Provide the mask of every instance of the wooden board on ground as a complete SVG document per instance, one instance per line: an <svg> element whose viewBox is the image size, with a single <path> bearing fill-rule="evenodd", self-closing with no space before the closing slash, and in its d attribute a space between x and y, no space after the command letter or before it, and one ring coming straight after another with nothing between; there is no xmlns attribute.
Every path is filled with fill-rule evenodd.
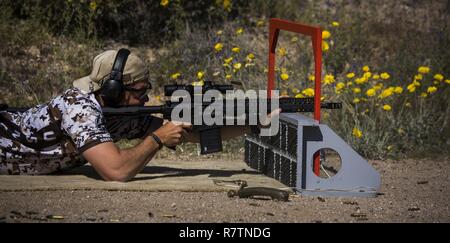
<svg viewBox="0 0 450 243"><path fill-rule="evenodd" d="M88 165L80 167L60 175L38 176L0 176L0 191L61 190L102 190L125 191L182 191L186 192L193 191L199 192L216 191L229 191L232 187L214 185L213 180L246 180L249 186L260 186L280 188L286 189L286 186L275 180L265 176L250 168L242 161L235 160L211 161L206 160L196 161L181 161L155 160L150 162L146 168L132 180L126 183L114 182L106 182L101 179L91 166Z"/></svg>

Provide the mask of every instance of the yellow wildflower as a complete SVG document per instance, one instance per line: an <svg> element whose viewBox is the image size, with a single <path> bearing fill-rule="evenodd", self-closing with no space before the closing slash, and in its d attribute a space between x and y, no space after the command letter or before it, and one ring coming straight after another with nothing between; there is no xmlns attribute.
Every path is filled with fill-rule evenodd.
<svg viewBox="0 0 450 243"><path fill-rule="evenodd" d="M420 97L425 98L429 97L428 96L428 94L424 92L422 92L420 96Z"/></svg>
<svg viewBox="0 0 450 243"><path fill-rule="evenodd" d="M347 82L346 86L347 84L347 88L348 87L353 85L353 82Z"/></svg>
<svg viewBox="0 0 450 243"><path fill-rule="evenodd" d="M232 62L233 58L234 57L229 57L231 58L224 59L225 63L228 64Z"/></svg>
<svg viewBox="0 0 450 243"><path fill-rule="evenodd" d="M389 105L385 104L383 107L384 110L387 111L391 111L392 109L393 108Z"/></svg>
<svg viewBox="0 0 450 243"><path fill-rule="evenodd" d="M368 80L364 77L360 77L362 78L357 78L355 81L355 83L359 85L362 84L366 83Z"/></svg>
<svg viewBox="0 0 450 243"><path fill-rule="evenodd" d="M232 3L231 0L224 0L223 3L223 8L228 12L230 12L232 7Z"/></svg>
<svg viewBox="0 0 450 243"><path fill-rule="evenodd" d="M425 66L421 66L418 68L418 72L421 74L426 74L430 72L430 68Z"/></svg>
<svg viewBox="0 0 450 243"><path fill-rule="evenodd" d="M361 69L365 72L370 72L370 67L366 65L367 66L365 66Z"/></svg>
<svg viewBox="0 0 450 243"><path fill-rule="evenodd" d="M352 135L358 138L361 138L363 135L362 131L357 128L353 128L352 133Z"/></svg>
<svg viewBox="0 0 450 243"><path fill-rule="evenodd" d="M385 72L381 74L380 77L385 80L389 79L390 77L391 76L387 73Z"/></svg>
<svg viewBox="0 0 450 243"><path fill-rule="evenodd" d="M250 60L254 60L255 58L254 54L251 53L247 55L247 59Z"/></svg>
<svg viewBox="0 0 450 243"><path fill-rule="evenodd" d="M372 77L372 73L370 72L365 72L363 76L364 78L369 79Z"/></svg>
<svg viewBox="0 0 450 243"><path fill-rule="evenodd" d="M256 26L259 27L263 27L264 25L264 21L263 20L259 20L258 22L257 20Z"/></svg>
<svg viewBox="0 0 450 243"><path fill-rule="evenodd" d="M450 84L450 79L448 79L446 80L445 81L446 84Z"/></svg>
<svg viewBox="0 0 450 243"><path fill-rule="evenodd" d="M232 76L231 74L227 74L226 77L227 80L229 80L233 77Z"/></svg>
<svg viewBox="0 0 450 243"><path fill-rule="evenodd" d="M171 75L171 79L175 80L179 78L181 75L182 74L178 72L176 73L175 73Z"/></svg>
<svg viewBox="0 0 450 243"><path fill-rule="evenodd" d="M284 81L288 80L289 79L289 75L286 73L282 73L281 75L281 79Z"/></svg>
<svg viewBox="0 0 450 243"><path fill-rule="evenodd" d="M355 73L351 72L353 73L348 73L346 76L346 77L351 79L351 78L355 77Z"/></svg>
<svg viewBox="0 0 450 243"><path fill-rule="evenodd" d="M342 89L344 89L346 87L344 83L342 82L340 82L336 84L335 91L337 94L341 93Z"/></svg>
<svg viewBox="0 0 450 243"><path fill-rule="evenodd" d="M361 93L361 89L359 88L354 88L353 91L353 93L357 94Z"/></svg>
<svg viewBox="0 0 450 243"><path fill-rule="evenodd" d="M240 52L240 48L238 47L234 47L233 49L232 47L232 52L239 53Z"/></svg>
<svg viewBox="0 0 450 243"><path fill-rule="evenodd" d="M414 76L414 80L415 80L419 81L423 79L423 75L421 74L416 75Z"/></svg>
<svg viewBox="0 0 450 243"><path fill-rule="evenodd" d="M242 65L241 63L235 63L233 66L235 70L237 70L241 69Z"/></svg>
<svg viewBox="0 0 450 243"><path fill-rule="evenodd" d="M393 94L395 89L393 88L389 88L384 90L383 90L381 94L379 96L380 99L383 99L388 97L392 95Z"/></svg>
<svg viewBox="0 0 450 243"><path fill-rule="evenodd" d="M235 33L237 34L235 35L240 35L244 32L243 28L238 28Z"/></svg>
<svg viewBox="0 0 450 243"><path fill-rule="evenodd" d="M376 74L374 75L373 76L374 81L375 80L379 80L380 79L380 75Z"/></svg>
<svg viewBox="0 0 450 243"><path fill-rule="evenodd" d="M304 90L303 89L302 94L308 97L313 97L314 95L314 89L310 88L308 88Z"/></svg>
<svg viewBox="0 0 450 243"><path fill-rule="evenodd" d="M299 91L297 88L293 88L292 91L292 92L296 94L300 92Z"/></svg>
<svg viewBox="0 0 450 243"><path fill-rule="evenodd" d="M437 81L442 81L444 78L445 77L441 74L436 74L435 76L434 74L434 79L439 80Z"/></svg>
<svg viewBox="0 0 450 243"><path fill-rule="evenodd" d="M166 7L168 6L169 2L169 0L161 0L160 3L161 6Z"/></svg>
<svg viewBox="0 0 450 243"><path fill-rule="evenodd" d="M325 74L324 81L324 82L326 85L331 84L335 82L335 77L331 74L327 74L326 76Z"/></svg>
<svg viewBox="0 0 450 243"><path fill-rule="evenodd" d="M313 75L309 75L308 78L310 81L315 81L315 76Z"/></svg>
<svg viewBox="0 0 450 243"><path fill-rule="evenodd" d="M415 80L414 80L412 84L417 87L420 87L421 85L421 83Z"/></svg>
<svg viewBox="0 0 450 243"><path fill-rule="evenodd" d="M302 94L300 93L296 95L295 98L304 98L306 97Z"/></svg>
<svg viewBox="0 0 450 243"><path fill-rule="evenodd" d="M437 91L437 87L433 86L430 86L429 88L428 86L427 93L432 94L436 92Z"/></svg>
<svg viewBox="0 0 450 243"><path fill-rule="evenodd" d="M337 27L341 26L340 25L340 23L336 21L333 21L332 24L332 26Z"/></svg>
<svg viewBox="0 0 450 243"><path fill-rule="evenodd" d="M342 82L340 82L336 84L336 88L340 90L345 88L346 85Z"/></svg>
<svg viewBox="0 0 450 243"><path fill-rule="evenodd" d="M283 57L287 55L286 49L283 47L281 47L278 51L279 56Z"/></svg>
<svg viewBox="0 0 450 243"><path fill-rule="evenodd" d="M331 33L329 31L325 30L323 31L322 32L322 38L323 40L327 39L331 37Z"/></svg>
<svg viewBox="0 0 450 243"><path fill-rule="evenodd" d="M327 51L328 51L330 47L329 46L328 42L324 41L322 41L322 51L326 52Z"/></svg>
<svg viewBox="0 0 450 243"><path fill-rule="evenodd" d="M416 91L416 87L413 83L409 85L408 84L407 88L410 93L412 93Z"/></svg>
<svg viewBox="0 0 450 243"><path fill-rule="evenodd" d="M353 93L357 94L361 93L361 89L359 88L354 88L353 91Z"/></svg>
<svg viewBox="0 0 450 243"><path fill-rule="evenodd" d="M368 97L372 97L375 96L376 92L376 90L372 88L368 90L367 90L366 94Z"/></svg>
<svg viewBox="0 0 450 243"><path fill-rule="evenodd" d="M399 86L395 87L394 91L395 93L400 94L403 92L403 88Z"/></svg>
<svg viewBox="0 0 450 243"><path fill-rule="evenodd" d="M359 98L355 98L355 100L354 98L352 102L355 104L356 104L360 103L360 99Z"/></svg>
<svg viewBox="0 0 450 243"><path fill-rule="evenodd" d="M218 52L220 52L223 48L223 44L221 43L217 43L214 47L214 49Z"/></svg>
<svg viewBox="0 0 450 243"><path fill-rule="evenodd" d="M200 71L197 73L197 76L200 81L201 80L204 78L204 72Z"/></svg>
<svg viewBox="0 0 450 243"><path fill-rule="evenodd" d="M90 9L93 11L95 11L97 9L97 5L96 1L91 1L89 5Z"/></svg>

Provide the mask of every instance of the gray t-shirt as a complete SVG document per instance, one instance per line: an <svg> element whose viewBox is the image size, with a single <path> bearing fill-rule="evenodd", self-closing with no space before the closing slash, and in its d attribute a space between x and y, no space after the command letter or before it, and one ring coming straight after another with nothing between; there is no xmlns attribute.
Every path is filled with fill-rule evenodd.
<svg viewBox="0 0 450 243"><path fill-rule="evenodd" d="M26 174L30 175L47 174L85 164L86 162L80 154L99 143L112 142L122 138L132 139L144 137L158 128L162 125L162 119L147 115L131 117L108 117L106 120L102 113L101 107L92 93L87 93L75 88L66 91L61 95L56 97L46 104L39 105L21 113L0 112L0 174Z"/></svg>

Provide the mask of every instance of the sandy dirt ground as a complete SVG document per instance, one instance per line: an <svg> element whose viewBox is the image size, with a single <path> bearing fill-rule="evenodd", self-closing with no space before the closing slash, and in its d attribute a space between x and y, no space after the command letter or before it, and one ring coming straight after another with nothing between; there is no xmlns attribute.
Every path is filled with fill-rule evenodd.
<svg viewBox="0 0 450 243"><path fill-rule="evenodd" d="M89 190L15 191L0 191L0 222L161 222L315 222L450 222L449 198L450 194L450 159L433 160L369 161L382 175L382 187L380 195L376 198L347 198L290 196L289 202L279 202L267 200L228 198L226 192L156 192Z"/></svg>

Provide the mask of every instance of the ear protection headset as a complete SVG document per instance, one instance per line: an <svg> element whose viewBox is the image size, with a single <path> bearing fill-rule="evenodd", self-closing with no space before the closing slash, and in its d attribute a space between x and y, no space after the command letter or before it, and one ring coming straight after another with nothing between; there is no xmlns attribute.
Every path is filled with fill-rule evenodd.
<svg viewBox="0 0 450 243"><path fill-rule="evenodd" d="M103 82L101 88L100 95L105 103L106 106L113 107L118 107L124 95L124 91L125 87L123 83L123 73L127 59L130 53L129 49L120 49L117 54L113 65L112 70L108 79Z"/></svg>

